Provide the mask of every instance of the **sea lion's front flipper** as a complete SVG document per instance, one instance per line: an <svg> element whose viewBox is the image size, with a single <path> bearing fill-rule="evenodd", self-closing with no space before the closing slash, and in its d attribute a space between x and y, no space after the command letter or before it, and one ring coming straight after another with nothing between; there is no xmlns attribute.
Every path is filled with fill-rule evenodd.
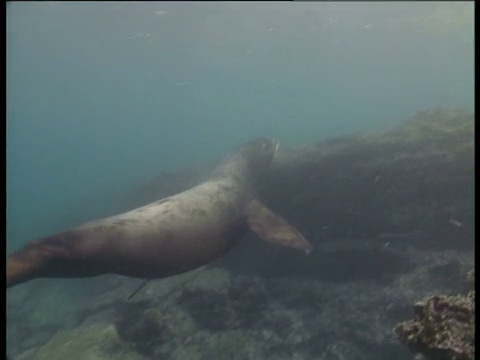
<svg viewBox="0 0 480 360"><path fill-rule="evenodd" d="M252 199L249 203L246 210L248 225L250 229L262 239L282 245L303 250L307 254L314 248L304 237L301 233L281 217L275 214L256 199Z"/></svg>

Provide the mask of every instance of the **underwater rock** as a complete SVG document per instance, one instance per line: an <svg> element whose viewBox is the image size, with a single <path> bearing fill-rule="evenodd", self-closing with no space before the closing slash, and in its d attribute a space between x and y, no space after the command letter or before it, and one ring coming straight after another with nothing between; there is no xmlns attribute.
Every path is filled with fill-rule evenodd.
<svg viewBox="0 0 480 360"><path fill-rule="evenodd" d="M263 284L252 280L248 281L244 279L237 279L225 290L218 290L195 288L184 288L179 298L179 304L187 310L195 320L199 327L211 331L222 331L228 329L250 328L263 319L262 313L266 310L268 302L266 291Z"/></svg>
<svg viewBox="0 0 480 360"><path fill-rule="evenodd" d="M148 358L142 356L123 343L116 334L115 328L111 324L105 323L99 323L91 325L83 325L75 329L68 329L57 333L45 346L27 351L15 357L14 360L83 360L87 359L92 360L148 360Z"/></svg>
<svg viewBox="0 0 480 360"><path fill-rule="evenodd" d="M162 344L163 340L168 336L166 327L161 323L161 315L154 309L150 308L144 309L145 304L125 303L121 311L117 310L117 317L115 318L114 325L119 338L126 343L132 344L137 352L143 355L148 356L152 355L156 347Z"/></svg>
<svg viewBox="0 0 480 360"><path fill-rule="evenodd" d="M401 342L408 346L412 351L423 353L427 359L436 360L473 360L475 352L475 291L470 291L467 296L451 296L441 295L428 297L414 305L415 318L397 325L394 329Z"/></svg>
<svg viewBox="0 0 480 360"><path fill-rule="evenodd" d="M308 233L317 234L323 238L333 239L345 237L367 237L385 233L407 233L422 231L435 235L436 243L449 247L457 247L464 243L471 247L469 240L473 235L474 216L472 199L474 195L474 114L461 110L436 109L421 112L395 129L380 133L345 137L323 141L315 147L303 148L302 153L284 148L283 153L294 153L281 156L273 165L267 186L263 187L263 194L272 208L285 215Z"/></svg>

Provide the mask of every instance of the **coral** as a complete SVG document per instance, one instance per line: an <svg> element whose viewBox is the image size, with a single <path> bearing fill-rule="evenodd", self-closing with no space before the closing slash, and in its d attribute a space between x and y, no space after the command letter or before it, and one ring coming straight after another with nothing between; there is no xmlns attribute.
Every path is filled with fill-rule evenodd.
<svg viewBox="0 0 480 360"><path fill-rule="evenodd" d="M467 296L458 295L454 296L441 295L428 297L414 305L415 318L397 325L394 329L401 342L408 346L412 351L424 353L427 359L446 360L469 360L474 359L475 349L475 291L470 291Z"/></svg>

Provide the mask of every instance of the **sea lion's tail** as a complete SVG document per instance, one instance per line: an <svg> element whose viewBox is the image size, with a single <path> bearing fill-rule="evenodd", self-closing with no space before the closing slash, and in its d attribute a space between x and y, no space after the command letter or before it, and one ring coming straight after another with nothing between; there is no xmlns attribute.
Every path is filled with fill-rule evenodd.
<svg viewBox="0 0 480 360"><path fill-rule="evenodd" d="M33 241L24 246L21 250L14 253L7 257L6 266L6 287L8 288L24 282L38 278L47 277L57 277L61 278L72 277L82 277L84 272L89 273L94 269L85 270L89 268L80 261L75 260L74 249L76 234L71 231L67 231Z"/></svg>
<svg viewBox="0 0 480 360"><path fill-rule="evenodd" d="M43 240L38 240L29 244L19 251L7 257L6 266L6 287L8 288L27 281L37 278L42 277L44 272L43 270L47 267L49 262L54 256L55 252L47 246Z"/></svg>
<svg viewBox="0 0 480 360"><path fill-rule="evenodd" d="M20 283L24 282L28 280L29 276L27 276L28 271L28 267L26 265L22 265L17 261L15 259L7 258L6 275L6 288L12 287Z"/></svg>
<svg viewBox="0 0 480 360"><path fill-rule="evenodd" d="M6 284L7 288L31 280L38 278L76 278L89 277L104 274L106 269L103 262L89 257L89 253L95 247L86 246L83 241L91 235L88 231L73 229L65 231L27 243L21 250L7 257L6 276Z"/></svg>

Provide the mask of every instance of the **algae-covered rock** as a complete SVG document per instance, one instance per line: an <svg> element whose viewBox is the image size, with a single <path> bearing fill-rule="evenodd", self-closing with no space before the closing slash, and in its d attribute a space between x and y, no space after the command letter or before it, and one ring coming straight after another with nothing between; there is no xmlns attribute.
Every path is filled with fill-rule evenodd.
<svg viewBox="0 0 480 360"><path fill-rule="evenodd" d="M168 335L168 330L162 322L162 315L156 309L148 308L145 310L141 305L137 306L126 304L125 308L120 315L117 316L114 322L115 328L120 339L126 343L133 345L136 351L146 356L153 354L154 349L162 343Z"/></svg>
<svg viewBox="0 0 480 360"><path fill-rule="evenodd" d="M406 345L413 351L423 353L428 359L437 360L474 360L475 348L475 291L470 291L467 296L458 295L454 296L441 295L428 297L414 305L415 319L398 324L394 330L402 343Z"/></svg>
<svg viewBox="0 0 480 360"><path fill-rule="evenodd" d="M298 226L324 238L360 237L377 235L383 233L407 233L420 230L435 233L438 245L455 246L472 237L474 220L473 211L474 185L474 113L459 109L435 109L421 112L395 128L384 132L344 137L322 141L315 147L304 147L300 149L283 149L271 170L267 185L262 190L262 195L272 207Z"/></svg>

